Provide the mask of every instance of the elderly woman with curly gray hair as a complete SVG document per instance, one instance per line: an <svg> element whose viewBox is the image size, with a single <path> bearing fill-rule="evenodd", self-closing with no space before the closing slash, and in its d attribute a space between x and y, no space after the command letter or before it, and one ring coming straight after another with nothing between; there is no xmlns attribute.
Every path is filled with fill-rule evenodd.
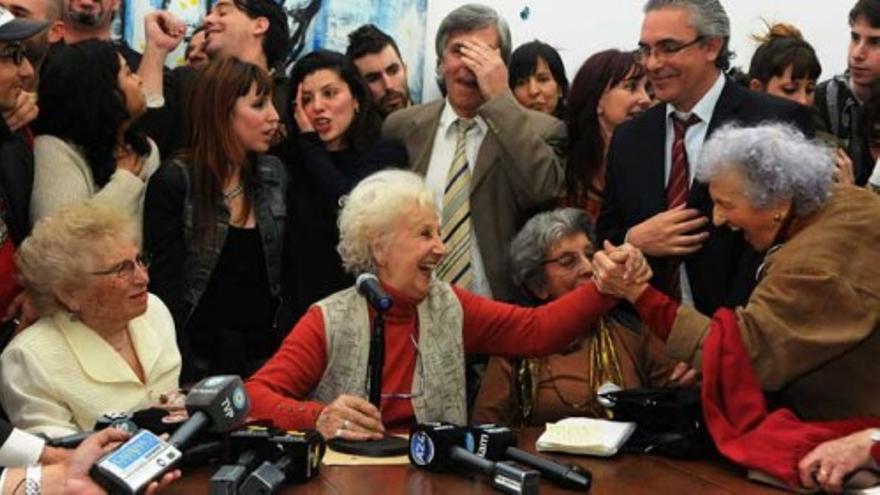
<svg viewBox="0 0 880 495"><path fill-rule="evenodd" d="M160 300L147 292L147 264L138 247L140 235L134 219L117 209L91 201L66 206L38 222L30 237L23 242L17 254L17 265L24 288L41 316L37 322L14 338L0 356L0 399L13 424L31 432L60 436L92 429L102 413L130 413L166 402L170 394L177 395L181 358L176 345L174 323L168 310Z"/></svg>
<svg viewBox="0 0 880 495"><path fill-rule="evenodd" d="M353 273L374 272L394 303L385 314L385 351L380 408L365 400L370 328L375 315L353 287L334 294L313 305L286 338L279 352L246 383L252 404L251 416L273 421L275 426L286 429L317 428L325 437L361 440L381 438L386 428L408 428L415 421L447 421L462 425L468 421L465 394L465 353L473 353L508 356L538 356L561 351L617 303L617 298L600 295L593 283L584 284L551 303L537 308L523 308L486 299L435 279L434 270L448 251L440 236L439 218L433 194L421 178L410 172L388 170L371 175L356 186L345 201L339 217L340 239L338 249L346 269ZM612 255L626 264L631 278L648 281L651 271L637 250L626 247Z"/></svg>
<svg viewBox="0 0 880 495"><path fill-rule="evenodd" d="M746 304L734 311L741 339L763 390L770 393L770 403L790 408L805 420L820 420L862 416L880 416L880 402L876 398L880 377L876 362L880 353L880 265L876 260L880 241L880 198L864 189L833 183L834 160L830 151L783 124L766 124L747 128L728 126L717 131L703 148L696 179L707 182L714 204L713 223L742 230L747 241L758 251L764 253L764 260L756 275L758 283ZM600 287L634 303L644 321L666 342L667 350L674 358L701 363L705 342L720 323L670 299L644 283L624 283L618 275L622 270L603 254L597 254L595 264Z"/></svg>

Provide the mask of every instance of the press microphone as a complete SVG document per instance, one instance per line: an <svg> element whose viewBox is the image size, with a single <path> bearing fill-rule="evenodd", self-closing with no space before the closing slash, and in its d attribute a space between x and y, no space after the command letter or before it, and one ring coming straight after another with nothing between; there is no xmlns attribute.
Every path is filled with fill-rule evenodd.
<svg viewBox="0 0 880 495"><path fill-rule="evenodd" d="M239 492L242 495L258 495L275 493L285 481L304 482L318 475L321 460L325 452L325 443L323 438L316 430L307 431L287 431L280 435L273 436L269 440L281 455L276 460L267 460L254 470L244 481Z"/></svg>
<svg viewBox="0 0 880 495"><path fill-rule="evenodd" d="M99 417L91 431L86 431L60 437L48 439L45 444L49 446L70 449L74 449L81 443L95 433L109 427L113 427L131 433L136 432L139 428L137 423L133 421L129 415L121 413L106 413Z"/></svg>
<svg viewBox="0 0 880 495"><path fill-rule="evenodd" d="M259 464L263 459L270 458L274 452L274 447L268 440L279 431L273 428L249 426L229 433L225 438L228 449L224 458L228 463L221 466L210 479L210 487L209 494L214 495L237 495L241 485L247 477Z"/></svg>
<svg viewBox="0 0 880 495"><path fill-rule="evenodd" d="M373 273L361 273L356 280L356 287L359 294L361 294L376 311L381 313L386 311L391 308L393 301L382 288L378 278Z"/></svg>
<svg viewBox="0 0 880 495"><path fill-rule="evenodd" d="M590 472L575 464L565 465L527 452L516 447L517 443L517 436L510 428L489 424L472 426L470 430L475 437L475 452L478 456L497 461L504 459L510 459L535 469L540 472L541 476L562 487L571 490L586 491L590 488L592 477Z"/></svg>
<svg viewBox="0 0 880 495"><path fill-rule="evenodd" d="M193 437L204 429L220 433L232 430L242 425L250 409L249 400L242 381L240 377L233 375L224 375L206 378L196 384L187 395L185 403L189 418L178 427L168 440L168 443L178 448L184 447Z"/></svg>
<svg viewBox="0 0 880 495"><path fill-rule="evenodd" d="M479 456L464 446L473 447L473 434L465 428L447 423L427 423L416 425L411 429L409 458L411 463L419 468L435 471L449 471L461 467L479 470L491 476L492 486L502 492L517 495L532 495L538 493L540 476L538 472L530 469L524 469L511 462L495 462Z"/></svg>
<svg viewBox="0 0 880 495"><path fill-rule="evenodd" d="M89 472L92 478L112 493L138 493L152 481L157 479L177 465L182 456L181 450L202 430L225 432L240 426L249 412L249 402L241 377L229 375L207 378L196 384L187 395L186 406L190 417L166 441L143 428L121 446L98 460Z"/></svg>

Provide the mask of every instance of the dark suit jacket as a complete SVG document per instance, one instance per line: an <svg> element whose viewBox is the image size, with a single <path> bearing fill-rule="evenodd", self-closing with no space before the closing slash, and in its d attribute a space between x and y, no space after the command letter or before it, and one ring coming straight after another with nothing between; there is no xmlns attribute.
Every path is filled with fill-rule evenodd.
<svg viewBox="0 0 880 495"><path fill-rule="evenodd" d="M473 169L470 199L471 217L493 297L500 300L512 300L516 295L508 267L509 242L525 221L535 212L554 207L563 190L564 176L562 153L567 137L567 132L562 122L548 115L525 109L518 104L509 91L484 103L477 112L488 124L488 131L481 145ZM411 169L424 176L427 171L440 118L445 100L437 100L429 103L396 111L387 117L383 127L383 137L402 141L407 148Z"/></svg>
<svg viewBox="0 0 880 495"><path fill-rule="evenodd" d="M665 146L666 112L664 104L652 108L643 115L618 127L613 136L608 154L606 183L602 210L596 227L600 239L608 239L617 244L622 242L628 229L667 209L665 190ZM704 314L712 314L720 306L734 307L745 303L754 285L755 272L762 258L748 246L741 234L724 227L718 229L710 225L710 235L701 250L684 258L696 308ZM768 121L782 121L796 126L809 136L814 134L812 117L808 108L783 99L750 91L728 79L716 105L708 128L707 139L723 124L734 122L747 125ZM706 184L693 181L687 205L698 209L711 220L713 206ZM648 257L655 274L651 283L660 290L669 291L664 284L674 269L668 258Z"/></svg>

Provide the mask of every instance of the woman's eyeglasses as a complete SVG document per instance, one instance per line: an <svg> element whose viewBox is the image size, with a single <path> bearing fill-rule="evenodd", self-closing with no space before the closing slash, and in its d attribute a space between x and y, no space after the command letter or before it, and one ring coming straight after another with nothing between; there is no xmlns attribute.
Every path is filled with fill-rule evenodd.
<svg viewBox="0 0 880 495"><path fill-rule="evenodd" d="M540 263L543 265L554 263L565 269L571 269L579 265L583 261L589 262L592 258L595 252L593 248L589 247L582 252L565 252L559 256L551 259L544 260Z"/></svg>
<svg viewBox="0 0 880 495"><path fill-rule="evenodd" d="M418 390L410 393L397 393L381 394L381 399L398 400L406 400L421 397L424 393L424 389L425 375L423 362L420 350L414 336L410 334L410 339L416 351L416 356L417 360L416 369L418 377L417 383L413 385L413 388L418 387Z"/></svg>
<svg viewBox="0 0 880 495"><path fill-rule="evenodd" d="M116 275L118 278L130 280L133 276L136 268L148 269L152 257L146 253L140 253L133 259L126 259L106 270L91 272L92 275L97 275L101 276L106 275Z"/></svg>

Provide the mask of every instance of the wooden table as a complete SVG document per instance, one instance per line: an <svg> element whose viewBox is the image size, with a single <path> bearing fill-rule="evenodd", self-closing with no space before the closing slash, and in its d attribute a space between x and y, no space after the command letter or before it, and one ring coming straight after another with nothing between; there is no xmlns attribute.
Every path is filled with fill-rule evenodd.
<svg viewBox="0 0 880 495"><path fill-rule="evenodd" d="M593 483L590 493L595 495L644 494L676 495L683 494L779 495L786 492L748 481L743 470L723 461L682 461L647 455L622 455L608 459L553 454L547 456L565 463L577 463L593 473ZM286 486L278 493L302 495L366 495L373 494L386 495L409 494L427 495L492 494L499 493L492 488L485 476L465 472L455 473L435 473L421 470L408 466L322 466L318 477L304 484ZM185 495L208 494L208 481L217 467L209 467L185 473L184 478L162 493ZM520 448L535 453L534 444L541 430L535 428L524 430L520 436ZM540 490L542 495L575 493L557 488L549 482L542 480Z"/></svg>

